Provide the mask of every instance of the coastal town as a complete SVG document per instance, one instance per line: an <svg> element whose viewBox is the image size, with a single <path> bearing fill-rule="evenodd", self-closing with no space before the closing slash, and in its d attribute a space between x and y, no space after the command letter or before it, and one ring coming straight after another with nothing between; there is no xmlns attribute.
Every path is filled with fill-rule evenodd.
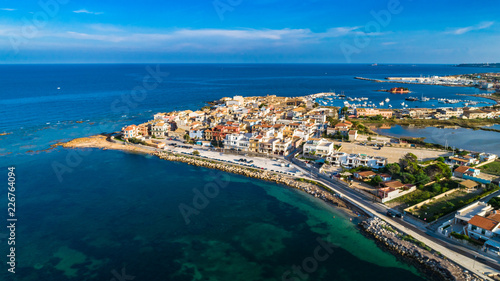
<svg viewBox="0 0 500 281"><path fill-rule="evenodd" d="M358 79L365 80L369 80L377 82L387 82L409 84L441 85L444 86L471 87L476 87L482 89L500 89L500 74L495 72L484 73L465 74L457 75L439 76L435 75L433 76L405 77L388 77L384 80L380 79L374 79L359 77L355 77Z"/></svg>
<svg viewBox="0 0 500 281"><path fill-rule="evenodd" d="M0 8L2 48L0 155L4 181L4 226L0 233L4 266L0 281L378 281L500 281L500 1L339 1L240 1L236 0L190 1L5 1Z"/></svg>
<svg viewBox="0 0 500 281"><path fill-rule="evenodd" d="M211 159L239 166L252 168L294 178L329 182L347 189L375 204L382 202L386 217L397 218L425 231L431 229L442 240L457 244L497 263L500 259L500 228L499 205L487 203L500 197L500 174L498 170L500 163L497 155L480 151L457 150L410 139L392 138L374 134L364 122L375 120L434 120L490 120L493 124L500 122L500 108L496 106L477 108L415 108L398 110L367 108L356 108L352 109L321 106L315 100L330 93L320 93L303 97L280 97L273 95L258 97L235 96L222 98L196 111L188 110L155 114L152 120L141 124L125 126L113 139L124 144L145 146L156 151L160 156L175 153L201 159Z"/></svg>

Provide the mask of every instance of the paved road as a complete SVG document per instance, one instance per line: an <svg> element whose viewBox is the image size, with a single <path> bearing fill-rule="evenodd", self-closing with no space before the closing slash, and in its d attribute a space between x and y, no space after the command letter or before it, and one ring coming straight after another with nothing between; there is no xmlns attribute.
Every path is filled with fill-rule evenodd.
<svg viewBox="0 0 500 281"><path fill-rule="evenodd" d="M417 239L425 243L435 250L440 252L452 260L477 274L482 275L483 272L500 272L500 264L495 260L491 258L464 247L457 243L451 243L442 239L436 234L425 228L417 227L411 223L400 219L394 219L385 215L388 209L385 205L378 203L374 203L371 199L361 195L349 188L325 179L318 175L317 169L311 167L307 167L300 161L291 157L286 158L295 165L305 170L314 172L309 173L313 179L323 183L334 191L341 194L353 203L372 214L381 218L403 231L411 235Z"/></svg>
<svg viewBox="0 0 500 281"><path fill-rule="evenodd" d="M461 265L471 271L486 278L482 273L500 272L500 264L493 259L482 255L474 251L459 245L458 243L451 243L438 238L434 233L422 226L418 227L413 224L406 221L407 217L404 220L391 218L385 215L389 208L381 203L373 202L372 198L360 194L349 188L334 182L325 175L320 175L318 169L312 166L308 168L303 162L292 157L299 151L297 150L284 159L289 162L311 178L322 183L354 204L368 213L381 218L388 222L395 227L423 242L435 250L440 252L451 260ZM482 256L476 259L480 255Z"/></svg>

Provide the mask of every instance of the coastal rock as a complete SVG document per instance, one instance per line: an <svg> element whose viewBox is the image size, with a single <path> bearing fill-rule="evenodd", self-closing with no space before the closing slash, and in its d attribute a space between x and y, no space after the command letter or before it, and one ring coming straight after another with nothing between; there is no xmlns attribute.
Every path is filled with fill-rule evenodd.
<svg viewBox="0 0 500 281"><path fill-rule="evenodd" d="M360 224L361 228L368 234L377 240L390 250L402 256L410 259L416 262L422 269L439 275L439 280L462 281L471 280L475 280L479 281L484 279L463 269L463 268L451 262L439 253L429 251L421 248L425 246L420 247L410 241L416 241L410 236L392 227L384 221L376 217L362 221Z"/></svg>

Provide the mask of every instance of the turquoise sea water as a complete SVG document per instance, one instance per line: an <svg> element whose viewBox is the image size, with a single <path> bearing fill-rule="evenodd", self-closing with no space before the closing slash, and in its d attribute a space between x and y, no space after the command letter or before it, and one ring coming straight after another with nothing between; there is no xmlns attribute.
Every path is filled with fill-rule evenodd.
<svg viewBox="0 0 500 281"><path fill-rule="evenodd" d="M199 108L207 101L238 94L246 96L273 94L281 96L299 96L336 89L352 96L372 95L374 99L383 99L375 91L379 84L352 79L355 75L369 77L437 75L477 72L484 69L458 68L447 65L398 65L377 67L353 65L152 65L169 74L140 100L130 100L131 91L148 75L147 65L0 65L0 132L12 133L0 137L0 180L7 183L7 166L15 165L17 182L16 199L16 275L9 274L5 263L0 270L0 280L38 281L81 280L123 280L123 274L139 280L423 280L414 267L400 262L393 256L377 247L373 241L363 236L349 219L337 210L303 193L270 183L233 175L227 184L208 200L195 201L197 191L213 191L217 172L184 164L167 162L155 158L112 151L59 149L42 151L58 141L118 130L124 125L150 119L155 112ZM314 266L310 258L319 244L318 237L338 246L305 277L291 274L294 265ZM411 89L429 96L454 98L456 93L475 93L475 89L417 85ZM2 221L6 222L7 186L0 189ZM6 228L0 229L0 255L7 255ZM196 206L201 208L190 209L189 225L181 214L179 206Z"/></svg>
<svg viewBox="0 0 500 281"><path fill-rule="evenodd" d="M333 251L312 270L306 271L309 280L424 280L413 267L400 262L392 255L378 248L375 242L365 237L345 215L322 201L295 190L271 183L184 164L165 161L149 156L112 151L88 150L84 151L59 149L42 155L23 157L16 169L17 183L17 272L14 279L4 268L0 274L0 280L113 280L113 273L124 273L138 280L302 280L296 274L282 276L295 265L301 266L304 260L312 256L319 245L318 238L334 244ZM79 152L80 161L58 179L52 167L56 164L67 165L74 152ZM209 188L208 204L194 205L196 190L204 193L204 188ZM197 208L198 213L189 215L188 225L179 209L180 204ZM6 243L1 243L0 250L6 252ZM219 186L218 195L213 183Z"/></svg>

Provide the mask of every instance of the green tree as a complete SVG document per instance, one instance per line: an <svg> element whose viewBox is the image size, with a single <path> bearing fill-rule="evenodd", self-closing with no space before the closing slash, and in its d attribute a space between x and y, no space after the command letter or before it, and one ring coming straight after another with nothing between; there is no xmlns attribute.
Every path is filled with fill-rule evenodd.
<svg viewBox="0 0 500 281"><path fill-rule="evenodd" d="M341 112L342 115L346 114L349 109L348 107L342 107Z"/></svg>
<svg viewBox="0 0 500 281"><path fill-rule="evenodd" d="M380 175L376 175L376 176L372 178L370 182L374 185L376 186L380 183L383 182L382 177L381 179Z"/></svg>
<svg viewBox="0 0 500 281"><path fill-rule="evenodd" d="M495 197L491 198L488 202L488 204L490 204L493 208L497 210L500 209L500 197Z"/></svg>
<svg viewBox="0 0 500 281"><path fill-rule="evenodd" d="M436 183L433 184L429 186L428 185L428 190L431 192L436 193L440 193L442 188L440 184Z"/></svg>
<svg viewBox="0 0 500 281"><path fill-rule="evenodd" d="M439 157L435 159L435 160L439 162L443 162L444 163L445 162L445 158L443 157Z"/></svg>
<svg viewBox="0 0 500 281"><path fill-rule="evenodd" d="M368 136L367 140L369 141L373 141L372 140L371 136Z"/></svg>
<svg viewBox="0 0 500 281"><path fill-rule="evenodd" d="M419 184L425 184L431 181L430 178L423 172L421 171L415 175L415 182Z"/></svg>
<svg viewBox="0 0 500 281"><path fill-rule="evenodd" d="M404 173L402 174L403 178L403 183L409 183L413 184L415 182L415 178L412 174L408 173Z"/></svg>
<svg viewBox="0 0 500 281"><path fill-rule="evenodd" d="M400 159L399 163L402 170L412 173L417 173L420 168L418 165L418 160L417 156L411 153L408 153Z"/></svg>
<svg viewBox="0 0 500 281"><path fill-rule="evenodd" d="M197 156L200 155L200 152L196 150L195 151L194 150L192 154Z"/></svg>
<svg viewBox="0 0 500 281"><path fill-rule="evenodd" d="M400 173L401 169L399 165L400 164L395 163L391 163L386 166L388 170L391 174L391 175L395 176L393 175L398 175Z"/></svg>

